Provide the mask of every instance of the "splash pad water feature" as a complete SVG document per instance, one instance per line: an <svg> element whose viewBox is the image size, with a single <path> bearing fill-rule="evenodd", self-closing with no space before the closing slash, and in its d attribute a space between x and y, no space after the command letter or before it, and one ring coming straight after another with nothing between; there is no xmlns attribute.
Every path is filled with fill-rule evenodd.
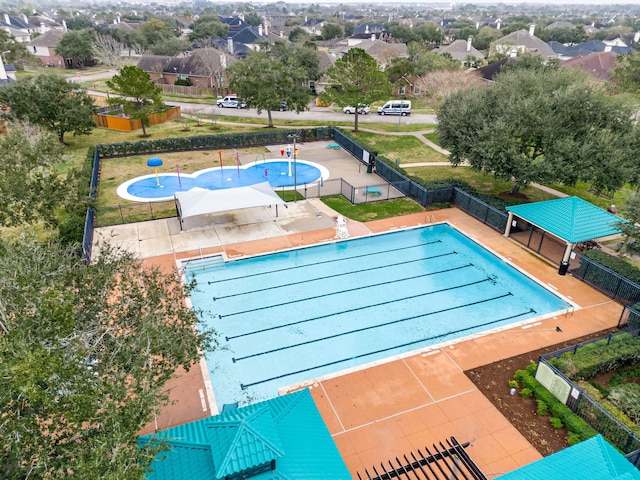
<svg viewBox="0 0 640 480"><path fill-rule="evenodd" d="M325 167L313 162L296 159L295 180L290 171L290 161L276 160L263 160L244 165L237 164L233 167L220 166L197 171L191 174L180 172L176 166L176 173L157 173L136 177L121 184L117 189L117 193L122 199L138 202L157 202L173 200L175 192L181 192L197 189L204 189L213 190L251 185L268 181L273 188L291 189L294 185L301 186L323 181L329 179L329 172Z"/></svg>

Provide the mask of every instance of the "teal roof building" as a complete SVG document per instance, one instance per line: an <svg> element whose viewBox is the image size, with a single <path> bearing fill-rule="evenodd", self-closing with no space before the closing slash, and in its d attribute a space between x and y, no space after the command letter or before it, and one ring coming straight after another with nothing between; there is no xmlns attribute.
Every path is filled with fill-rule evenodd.
<svg viewBox="0 0 640 480"><path fill-rule="evenodd" d="M519 469L496 478L498 480L636 480L640 480L640 471L600 435L599 435L525 466Z"/></svg>
<svg viewBox="0 0 640 480"><path fill-rule="evenodd" d="M147 480L175 480L216 479L295 480L313 479L334 480L351 480L351 476L309 392L307 389L255 404L224 412L216 416L203 419L138 438L139 447L160 440L166 441L172 449L158 455L152 465L152 469L147 475Z"/></svg>

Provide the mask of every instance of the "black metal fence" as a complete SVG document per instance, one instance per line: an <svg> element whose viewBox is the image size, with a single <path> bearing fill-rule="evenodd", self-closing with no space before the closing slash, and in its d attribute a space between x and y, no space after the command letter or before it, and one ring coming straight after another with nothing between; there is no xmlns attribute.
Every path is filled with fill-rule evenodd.
<svg viewBox="0 0 640 480"><path fill-rule="evenodd" d="M640 328L640 312L636 311L630 306L624 306L623 310L620 317L618 324L618 328Z"/></svg>
<svg viewBox="0 0 640 480"><path fill-rule="evenodd" d="M640 301L640 286L617 273L603 266L589 258L576 252L576 260L573 261L569 270L571 274L585 282L611 298L625 305L634 305Z"/></svg>
<svg viewBox="0 0 640 480"><path fill-rule="evenodd" d="M454 191L453 200L456 206L467 213L473 216L487 225L500 232L505 232L508 216L506 213L499 210L456 187L452 190Z"/></svg>
<svg viewBox="0 0 640 480"><path fill-rule="evenodd" d="M563 379L571 388L572 394L568 396L567 405L574 413L582 418L620 451L637 467L640 455L640 436L623 424L589 395L585 393L570 379L552 365L548 359L557 358L566 353L574 353L582 346L605 340L609 341L616 336L623 333L637 335L640 330L622 332L591 340L540 356L539 362L544 364L557 376Z"/></svg>

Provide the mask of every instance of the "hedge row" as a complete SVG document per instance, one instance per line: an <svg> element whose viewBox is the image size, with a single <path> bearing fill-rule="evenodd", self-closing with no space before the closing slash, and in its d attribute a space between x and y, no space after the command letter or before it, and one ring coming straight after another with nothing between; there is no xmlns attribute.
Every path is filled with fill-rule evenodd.
<svg viewBox="0 0 640 480"><path fill-rule="evenodd" d="M572 412L572 410L563 403L556 399L551 392L550 392L536 380L534 376L537 364L533 363L524 370L520 370L516 371L514 377L518 381L532 392L535 399L545 403L552 417L558 418L566 428L569 433L568 441L569 445L581 442L598 434L599 433L583 419Z"/></svg>
<svg viewBox="0 0 640 480"><path fill-rule="evenodd" d="M94 147L89 147L87 153L86 157L81 169L70 172L68 176L68 182L74 186L69 192L64 211L58 223L58 236L61 242L65 245L78 245L82 243L83 239L86 215L88 207L96 202L88 196L88 188L91 183L91 178L93 166L94 151Z"/></svg>
<svg viewBox="0 0 640 480"><path fill-rule="evenodd" d="M584 253L585 256L606 267L631 281L640 285L640 269L635 265L633 265L624 259L599 250L589 250Z"/></svg>
<svg viewBox="0 0 640 480"><path fill-rule="evenodd" d="M640 336L634 336L627 333L623 333L611 337L610 341L606 339L584 345L577 349L575 353L567 351L558 358L551 359L549 362L572 380L592 378L597 375L640 361Z"/></svg>
<svg viewBox="0 0 640 480"><path fill-rule="evenodd" d="M325 127L320 128L293 130L284 130L276 129L266 132L259 132L232 134L198 136L181 138L169 138L145 141L115 143L117 144L102 144L97 146L101 158L180 151L207 150L223 149L261 145L291 143L291 139L288 135L297 134L299 142L313 141L332 138L332 129Z"/></svg>

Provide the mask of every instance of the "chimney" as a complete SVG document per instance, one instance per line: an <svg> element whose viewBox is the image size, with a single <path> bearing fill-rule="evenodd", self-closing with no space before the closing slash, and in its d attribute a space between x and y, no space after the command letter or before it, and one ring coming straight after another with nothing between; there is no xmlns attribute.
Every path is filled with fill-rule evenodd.
<svg viewBox="0 0 640 480"><path fill-rule="evenodd" d="M4 20L7 25L11 25L11 21L9 15L5 13L4 16Z"/></svg>
<svg viewBox="0 0 640 480"><path fill-rule="evenodd" d="M68 30L66 22L67 21L63 19L62 21L63 31L67 32Z"/></svg>
<svg viewBox="0 0 640 480"><path fill-rule="evenodd" d="M3 60L1 58L0 61L0 80L7 80L8 76L5 69Z"/></svg>
<svg viewBox="0 0 640 480"><path fill-rule="evenodd" d="M281 30L280 29L279 36L280 38L284 38L284 32Z"/></svg>
<svg viewBox="0 0 640 480"><path fill-rule="evenodd" d="M233 39L231 38L229 38L227 39L228 43L227 47L230 54L232 54L234 53L233 48Z"/></svg>
<svg viewBox="0 0 640 480"><path fill-rule="evenodd" d="M118 23L116 18L113 19L113 24L116 25L118 24L116 23Z"/></svg>
<svg viewBox="0 0 640 480"><path fill-rule="evenodd" d="M637 44L640 39L640 32L636 32L634 35L634 44Z"/></svg>
<svg viewBox="0 0 640 480"><path fill-rule="evenodd" d="M376 36L375 33L372 33L371 36L371 41L375 41L376 40Z"/></svg>
<svg viewBox="0 0 640 480"><path fill-rule="evenodd" d="M259 36L263 36L263 27L261 23L258 27L258 34Z"/></svg>
<svg viewBox="0 0 640 480"><path fill-rule="evenodd" d="M25 23L29 23L28 18L24 13L22 16L23 20Z"/></svg>
<svg viewBox="0 0 640 480"><path fill-rule="evenodd" d="M472 44L472 37L468 37L466 47L466 51L469 52L470 52Z"/></svg>
<svg viewBox="0 0 640 480"><path fill-rule="evenodd" d="M221 68L226 70L227 66L227 62L226 55L222 54L220 56L220 64Z"/></svg>
<svg viewBox="0 0 640 480"><path fill-rule="evenodd" d="M268 24L265 18L264 29L264 35L267 36L269 35L268 28Z"/></svg>
<svg viewBox="0 0 640 480"><path fill-rule="evenodd" d="M498 19L496 25L496 29L499 30L501 29L501 20Z"/></svg>
<svg viewBox="0 0 640 480"><path fill-rule="evenodd" d="M476 24L476 30L478 30L480 26L480 22L477 21Z"/></svg>
<svg viewBox="0 0 640 480"><path fill-rule="evenodd" d="M40 33L42 34L46 33L46 25L44 23L40 23Z"/></svg>
<svg viewBox="0 0 640 480"><path fill-rule="evenodd" d="M605 44L604 52L611 52L612 50L612 45L608 44Z"/></svg>
<svg viewBox="0 0 640 480"><path fill-rule="evenodd" d="M529 34L530 36L534 36L535 28L535 24L531 24L529 28Z"/></svg>
<svg viewBox="0 0 640 480"><path fill-rule="evenodd" d="M368 23L365 27L365 34L368 34L369 32L369 28Z"/></svg>

